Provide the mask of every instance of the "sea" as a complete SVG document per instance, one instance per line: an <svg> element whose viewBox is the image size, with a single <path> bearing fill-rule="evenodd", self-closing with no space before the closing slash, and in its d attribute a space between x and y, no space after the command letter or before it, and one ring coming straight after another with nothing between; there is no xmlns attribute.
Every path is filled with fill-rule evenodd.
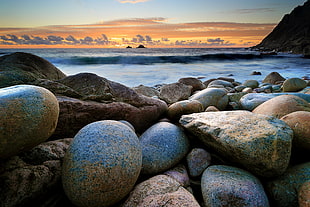
<svg viewBox="0 0 310 207"><path fill-rule="evenodd" d="M257 51L250 50L246 48L120 48L116 49L106 48L86 49L88 48L60 49L49 49L0 49L0 56L16 52L25 52L37 55L49 61L67 75L73 75L79 73L93 73L108 79L125 85L131 87L142 85L149 86L155 86L159 84L167 84L177 82L180 78L189 77L199 78L203 81L213 78L224 77L234 78L238 82L243 82L250 79L261 82L270 72L279 72L284 78L303 77L310 77L310 59L307 59L300 55L285 53L279 53L275 55L262 54ZM260 75L251 75L254 71L262 73Z"/></svg>

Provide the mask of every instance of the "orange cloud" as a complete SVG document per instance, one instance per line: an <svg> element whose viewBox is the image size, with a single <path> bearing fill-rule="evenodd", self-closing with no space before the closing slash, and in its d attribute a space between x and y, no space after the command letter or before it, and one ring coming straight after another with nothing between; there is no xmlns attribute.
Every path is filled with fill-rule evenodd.
<svg viewBox="0 0 310 207"><path fill-rule="evenodd" d="M259 43L275 26L275 24L261 24L245 23L223 22L203 22L181 23L169 23L167 19L161 17L153 18L145 18L123 19L84 25L60 25L32 28L0 28L0 47L27 46L37 46L41 45L62 47L73 46L93 46L115 47L127 45L145 44L145 45L161 47L186 46L197 46L201 47L218 46L250 46Z"/></svg>

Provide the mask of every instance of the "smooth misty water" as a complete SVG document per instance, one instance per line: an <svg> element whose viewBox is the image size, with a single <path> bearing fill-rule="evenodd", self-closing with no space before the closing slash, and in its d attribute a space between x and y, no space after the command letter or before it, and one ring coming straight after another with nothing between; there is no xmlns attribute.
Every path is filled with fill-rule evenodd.
<svg viewBox="0 0 310 207"><path fill-rule="evenodd" d="M237 81L242 82L249 79L253 79L262 81L267 74L274 71L279 72L284 78L310 76L310 59L305 59L300 55L286 54L282 53L275 56L262 56L257 52L244 49L202 48L191 49L177 48L165 48L157 49L153 48L137 49L136 48L128 49L122 49L0 49L0 54L2 55L14 52L28 52L47 59L66 74L71 75L83 72L89 72L123 84L131 87L136 86L141 84L149 86L165 83L172 83L183 77L198 77L204 80L212 78L232 76ZM259 76L253 76L249 75L254 71L258 71L263 74Z"/></svg>

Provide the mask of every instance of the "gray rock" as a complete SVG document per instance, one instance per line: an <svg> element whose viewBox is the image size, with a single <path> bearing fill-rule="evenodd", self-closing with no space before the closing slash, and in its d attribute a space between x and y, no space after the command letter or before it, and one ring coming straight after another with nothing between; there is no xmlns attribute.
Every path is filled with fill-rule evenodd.
<svg viewBox="0 0 310 207"><path fill-rule="evenodd" d="M184 100L189 98L191 94L192 90L192 86L186 85L182 83L171 83L173 84L168 84L163 86L160 90L159 98L163 100L167 103L170 104L174 103L178 101Z"/></svg>
<svg viewBox="0 0 310 207"><path fill-rule="evenodd" d="M187 156L186 158L190 176L195 177L200 176L203 172L211 163L211 155L205 150L201 148L194 148Z"/></svg>
<svg viewBox="0 0 310 207"><path fill-rule="evenodd" d="M147 174L155 174L169 169L178 163L185 156L189 149L189 141L186 135L181 128L173 124L166 122L159 122L151 127L143 133L140 137L140 141L142 148L143 162L142 169L142 173Z"/></svg>
<svg viewBox="0 0 310 207"><path fill-rule="evenodd" d="M240 103L243 109L251 111L258 106L263 103L277 96L284 95L294 95L304 99L310 103L310 94L296 93L255 93L245 94L240 100Z"/></svg>
<svg viewBox="0 0 310 207"><path fill-rule="evenodd" d="M192 194L187 191L184 187L182 187L180 183L174 179L166 175L158 175L151 178L137 185L131 193L127 200L123 203L122 207L145 206L163 206L168 207L183 206L198 207L200 206Z"/></svg>
<svg viewBox="0 0 310 207"><path fill-rule="evenodd" d="M216 87L216 85L220 85L224 87L229 87L234 88L234 85L230 82L223 80L213 80L215 81L211 81L208 86L208 88L212 88L215 84Z"/></svg>
<svg viewBox="0 0 310 207"><path fill-rule="evenodd" d="M298 207L298 192L301 186L305 183L310 181L310 162L291 167L282 175L270 181L265 185L265 189L269 192L271 200L270 201L274 206L279 207Z"/></svg>
<svg viewBox="0 0 310 207"><path fill-rule="evenodd" d="M253 89L258 88L259 84L260 83L256 80L247 80L241 85L244 85L245 86Z"/></svg>
<svg viewBox="0 0 310 207"><path fill-rule="evenodd" d="M182 78L177 81L180 83L182 83L186 85L192 86L192 93L193 91L202 90L206 88L204 84L203 85L202 81L196 78L190 77L186 77L188 78Z"/></svg>
<svg viewBox="0 0 310 207"><path fill-rule="evenodd" d="M168 117L169 118L173 120L178 120L182 115L186 114L197 113L202 112L204 108L203 106L199 101L195 100L182 100L184 101L179 101L172 104L168 107L167 115Z"/></svg>
<svg viewBox="0 0 310 207"><path fill-rule="evenodd" d="M159 95L159 91L158 91L155 89L154 88L142 85L140 85L136 87L131 88L134 90L134 91L140 94L150 97L158 97Z"/></svg>
<svg viewBox="0 0 310 207"><path fill-rule="evenodd" d="M296 92L301 90L307 87L307 83L306 81L299 78L290 78L286 80L285 80L282 86L283 92Z"/></svg>
<svg viewBox="0 0 310 207"><path fill-rule="evenodd" d="M171 177L178 181L183 187L188 187L190 185L190 181L186 168L183 164L180 164L170 170L167 171L163 173L163 174Z"/></svg>
<svg viewBox="0 0 310 207"><path fill-rule="evenodd" d="M282 174L286 169L289 163L291 151L293 132L284 122L273 117L264 115L256 114L246 111L226 111L224 112L206 112L187 115L183 115L180 120L181 125L185 127L190 132L195 135L207 146L218 152L222 156L228 160L238 163L254 174L265 177L272 177Z"/></svg>
<svg viewBox="0 0 310 207"><path fill-rule="evenodd" d="M251 174L241 169L234 167L222 165L214 165L207 168L204 172L202 176L201 187L204 200L206 206L210 206L214 207L219 206L225 206L238 207L242 206L261 207L269 207L269 202L267 196L262 185L258 179Z"/></svg>
<svg viewBox="0 0 310 207"><path fill-rule="evenodd" d="M225 89L215 88L207 88L193 95L188 99L192 100L196 100L200 102L204 107L205 110L208 106L214 106L220 110L221 110L225 109L228 103L228 99L227 92Z"/></svg>
<svg viewBox="0 0 310 207"><path fill-rule="evenodd" d="M276 84L277 82L281 82L285 81L285 78L281 76L278 72L272 72L266 76L262 82L265 83Z"/></svg>
<svg viewBox="0 0 310 207"><path fill-rule="evenodd" d="M23 151L28 150L46 140L53 134L58 120L59 112L59 107L57 99L51 92L44 88L30 85L18 85L0 89L0 159L5 159L18 154Z"/></svg>
<svg viewBox="0 0 310 207"><path fill-rule="evenodd" d="M126 125L117 121L106 120L92 123L84 127L78 132L66 153L63 164L62 175L63 187L66 194L74 205L92 207L98 206L110 206L118 202L122 199L130 192L138 178L142 165L142 155L141 146L138 138L134 132Z"/></svg>
<svg viewBox="0 0 310 207"><path fill-rule="evenodd" d="M73 139L63 139L55 141L45 142L22 154L21 155L12 157L5 161L0 161L0 181L1 185L0 192L0 206L6 207L21 206L44 206L43 204L48 200L53 199L53 195L56 195L60 192L62 192L61 183L61 168L62 162L65 152ZM57 203L57 199L53 201Z"/></svg>

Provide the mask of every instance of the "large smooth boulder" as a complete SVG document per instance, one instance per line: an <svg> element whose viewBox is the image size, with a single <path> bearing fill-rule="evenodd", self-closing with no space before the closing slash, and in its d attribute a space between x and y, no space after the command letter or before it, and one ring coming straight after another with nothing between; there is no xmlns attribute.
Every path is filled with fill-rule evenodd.
<svg viewBox="0 0 310 207"><path fill-rule="evenodd" d="M251 111L261 104L275 97L283 95L292 95L297 96L305 100L310 103L310 94L298 93L250 93L245 95L240 98L240 104L242 108L242 109Z"/></svg>
<svg viewBox="0 0 310 207"><path fill-rule="evenodd" d="M131 128L121 122L109 120L105 120L92 123L82 128L75 137L66 153L63 163L62 176L62 180L64 191L73 204L80 206L91 207L110 206L118 202L122 199L130 192L138 178L142 165L142 155L141 146L138 138Z"/></svg>
<svg viewBox="0 0 310 207"><path fill-rule="evenodd" d="M228 103L228 99L227 92L225 89L217 88L207 88L203 90L198 92L190 97L189 100L196 100L200 102L204 107L205 110L208 106L214 106L220 110L224 110L226 107Z"/></svg>
<svg viewBox="0 0 310 207"><path fill-rule="evenodd" d="M310 104L305 100L297 96L293 95L282 95L273 98L263 103L257 107L253 110L253 113L273 116L277 118L280 118L290 113L297 111L310 111Z"/></svg>
<svg viewBox="0 0 310 207"><path fill-rule="evenodd" d="M268 191L270 195L271 200L269 201L276 207L298 207L298 194L303 184L310 181L310 162L309 162L291 167L282 175L274 179L267 182L265 186L266 191Z"/></svg>
<svg viewBox="0 0 310 207"><path fill-rule="evenodd" d="M305 149L309 151L310 153L310 112L306 111L297 111L286 115L281 118L288 126L292 129L294 133L293 146L299 148Z"/></svg>
<svg viewBox="0 0 310 207"><path fill-rule="evenodd" d="M58 203L61 198L65 196L62 195L61 178L61 171L62 161L66 151L72 140L71 138L54 141L45 142L17 156L12 157L5 161L0 162L0 181L1 185L0 190L0 206L5 206L9 207L14 206L47 206L52 203L61 205L63 203Z"/></svg>
<svg viewBox="0 0 310 207"><path fill-rule="evenodd" d="M142 169L142 173L147 174L155 174L167 170L177 164L181 159L185 157L189 149L189 141L187 137L182 128L168 122L159 122L151 127L143 133L140 137L140 141L142 148L143 162Z"/></svg>
<svg viewBox="0 0 310 207"><path fill-rule="evenodd" d="M286 80L285 80L282 86L282 90L285 92L296 92L301 90L307 87L308 82L306 82L306 81L299 78L290 78Z"/></svg>
<svg viewBox="0 0 310 207"><path fill-rule="evenodd" d="M183 115L180 120L181 125L187 130L196 136L208 147L216 151L220 155L229 160L243 166L249 171L257 175L265 177L272 177L282 174L288 166L290 160L293 132L284 122L271 116L256 114L246 111L226 111L224 112L206 112L187 115Z"/></svg>
<svg viewBox="0 0 310 207"><path fill-rule="evenodd" d="M48 90L44 88L30 85L18 85L0 89L0 159L5 159L18 154L23 151L28 150L46 140L53 134L58 120L59 110L58 102L55 96Z"/></svg>
<svg viewBox="0 0 310 207"><path fill-rule="evenodd" d="M269 207L269 202L267 196L262 185L258 179L254 176L248 172L238 168L229 166L221 165L214 165L207 168L204 172L201 179L201 188L204 201L206 206L233 206L237 207L241 206L262 207Z"/></svg>
<svg viewBox="0 0 310 207"><path fill-rule="evenodd" d="M198 207L200 206L192 194L185 189L178 181L169 176L165 175L157 175L137 185L131 193L127 200L123 203L122 207L145 206L163 206L168 207L183 206Z"/></svg>
<svg viewBox="0 0 310 207"><path fill-rule="evenodd" d="M48 61L42 58L32 54L28 53L17 52L8 55L0 56L0 88L5 87L11 86L19 84L32 84L35 80L40 78L43 79L57 80L65 77L66 75Z"/></svg>

